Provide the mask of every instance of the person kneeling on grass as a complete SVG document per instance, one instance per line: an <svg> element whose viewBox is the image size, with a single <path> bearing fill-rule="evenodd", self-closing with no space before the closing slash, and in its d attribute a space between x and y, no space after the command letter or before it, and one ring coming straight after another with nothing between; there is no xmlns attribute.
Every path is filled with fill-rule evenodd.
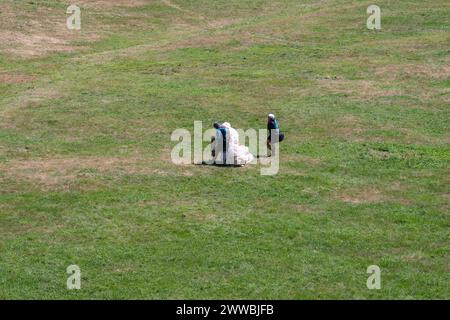
<svg viewBox="0 0 450 320"><path fill-rule="evenodd" d="M211 152L213 159L213 163L226 164L227 156L227 152L229 145L229 130L219 123L215 122L213 126L216 130L216 136L211 139L212 147ZM217 159L220 153L221 158Z"/></svg>
<svg viewBox="0 0 450 320"><path fill-rule="evenodd" d="M268 129L267 147L270 153L269 156L271 156L272 152L272 140L280 142L284 140L285 136L280 130L279 127L278 122L276 119L274 114L269 114L268 116L267 131Z"/></svg>

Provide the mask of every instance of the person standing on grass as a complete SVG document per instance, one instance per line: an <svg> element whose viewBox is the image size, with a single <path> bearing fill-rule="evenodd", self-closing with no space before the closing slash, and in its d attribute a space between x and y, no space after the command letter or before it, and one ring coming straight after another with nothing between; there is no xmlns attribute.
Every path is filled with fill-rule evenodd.
<svg viewBox="0 0 450 320"><path fill-rule="evenodd" d="M272 139L276 142L280 142L284 140L284 134L280 131L278 122L275 117L276 116L272 113L268 115L268 119L267 128L268 132L267 145L269 151L270 149L270 153L272 153Z"/></svg>

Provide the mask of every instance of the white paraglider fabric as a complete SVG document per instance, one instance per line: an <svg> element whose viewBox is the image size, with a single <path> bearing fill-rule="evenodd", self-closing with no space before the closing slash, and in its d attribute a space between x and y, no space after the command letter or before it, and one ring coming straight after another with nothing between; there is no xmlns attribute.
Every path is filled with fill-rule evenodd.
<svg viewBox="0 0 450 320"><path fill-rule="evenodd" d="M227 121L221 125L229 129L229 141L228 150L231 159L235 158L235 164L240 165L244 165L252 161L254 157L246 146L239 143L239 135L237 131L233 128L231 126Z"/></svg>

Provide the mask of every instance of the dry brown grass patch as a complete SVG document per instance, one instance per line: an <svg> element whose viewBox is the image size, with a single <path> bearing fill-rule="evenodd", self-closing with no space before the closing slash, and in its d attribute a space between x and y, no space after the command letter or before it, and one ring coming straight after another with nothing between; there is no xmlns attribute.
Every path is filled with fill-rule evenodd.
<svg viewBox="0 0 450 320"><path fill-rule="evenodd" d="M291 154L289 155L281 155L282 159L282 160L286 160L289 162L293 161L294 162L303 162L310 165L319 165L321 162L322 161L318 158L313 157L305 155L299 154Z"/></svg>
<svg viewBox="0 0 450 320"><path fill-rule="evenodd" d="M383 89L380 87L380 83L374 80L350 80L344 79L337 77L326 77L326 78L318 80L320 86L325 89L335 93L339 93L344 94L365 100L369 100L374 98L392 96L401 95L404 93L398 89Z"/></svg>
<svg viewBox="0 0 450 320"><path fill-rule="evenodd" d="M79 6L94 7L100 7L104 8L107 7L107 8L119 6L117 7L135 7L147 5L156 2L156 0L78 0L77 3Z"/></svg>
<svg viewBox="0 0 450 320"><path fill-rule="evenodd" d="M288 205L288 208L296 212L297 213L310 213L314 212L313 208L307 205L301 204L292 204Z"/></svg>
<svg viewBox="0 0 450 320"><path fill-rule="evenodd" d="M367 187L363 188L355 189L345 191L341 193L337 193L334 195L338 200L354 204L375 203L382 202L388 199L384 192L378 189L371 187Z"/></svg>
<svg viewBox="0 0 450 320"><path fill-rule="evenodd" d="M17 84L29 82L34 80L35 78L34 76L22 74L15 74L7 73L4 73L0 74L0 83L15 84Z"/></svg>
<svg viewBox="0 0 450 320"><path fill-rule="evenodd" d="M393 65L379 66L375 68L374 73L376 75L386 77L390 79L396 79L404 77L420 77L432 79L442 80L450 78L450 65L443 65L421 64L407 64L405 65Z"/></svg>
<svg viewBox="0 0 450 320"><path fill-rule="evenodd" d="M107 157L87 156L85 157L61 158L42 158L22 160L14 160L4 163L0 163L0 182L7 184L10 182L24 182L33 184L44 190L67 190L77 185L82 181L88 179L95 179L100 182L99 177L110 175L117 177L128 175L167 176L181 176L188 177L201 174L208 174L203 166L186 165L184 166L174 166L169 159L165 156L163 161L157 158L146 158L133 156L127 157ZM12 191L17 187L11 186ZM95 188L97 184L90 184Z"/></svg>
<svg viewBox="0 0 450 320"><path fill-rule="evenodd" d="M224 34L216 35L199 36L193 37L183 40L165 45L159 47L158 49L173 50L184 48L206 48L215 46L223 44L228 42L233 39L231 35Z"/></svg>
<svg viewBox="0 0 450 320"><path fill-rule="evenodd" d="M20 108L25 108L32 107L36 105L45 100L61 98L64 94L58 88L45 86L43 87L30 89L17 96L10 102L2 106L2 109L0 109L0 128L4 128L15 129L17 123L17 112L20 112Z"/></svg>
<svg viewBox="0 0 450 320"><path fill-rule="evenodd" d="M30 58L44 56L52 52L70 52L76 49L83 49L81 46L76 48L69 43L75 40L84 40L91 41L100 39L96 26L79 30L68 30L66 26L66 20L68 16L64 10L57 9L39 5L36 5L34 9L29 11L23 10L17 5L12 5L8 3L0 3L0 40L0 53L11 55L15 57Z"/></svg>
<svg viewBox="0 0 450 320"><path fill-rule="evenodd" d="M2 46L8 47L2 50L15 56L28 57L32 57L45 55L51 52L68 52L73 51L73 47L69 46L65 40L42 33L26 34L22 32L10 31L0 31L0 37L3 41Z"/></svg>
<svg viewBox="0 0 450 320"><path fill-rule="evenodd" d="M346 115L336 119L334 123L334 132L338 134L339 135L349 137L347 136L352 136L356 134L360 134L366 131L361 119L353 115Z"/></svg>
<svg viewBox="0 0 450 320"><path fill-rule="evenodd" d="M332 197L340 201L355 204L365 204L387 202L392 202L399 203L403 205L408 206L414 202L404 196L404 192L408 189L408 185L405 184L398 181L394 181L382 189L370 186L364 186L357 188L356 187L333 192Z"/></svg>
<svg viewBox="0 0 450 320"><path fill-rule="evenodd" d="M44 159L14 160L10 162L0 164L0 175L10 180L19 181L24 181L35 184L45 189L62 187L66 188L69 184L85 178L95 177L99 173L104 173L113 172L118 175L123 174L138 174L161 175L167 175L170 173L161 169L156 169L151 166L151 159L130 158L108 157L78 157L74 158L56 158ZM89 173L89 168L95 171Z"/></svg>

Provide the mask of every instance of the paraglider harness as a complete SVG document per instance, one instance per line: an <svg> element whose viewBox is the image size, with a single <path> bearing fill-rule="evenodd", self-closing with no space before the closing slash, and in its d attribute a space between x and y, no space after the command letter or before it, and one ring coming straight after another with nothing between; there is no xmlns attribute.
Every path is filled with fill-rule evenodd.
<svg viewBox="0 0 450 320"><path fill-rule="evenodd" d="M270 121L269 120L267 127L268 132L268 136L267 140L271 142L272 138L271 133L272 135L272 130L275 130L275 134L278 136L278 140L276 141L280 142L284 140L285 135L279 130L279 126L277 121L278 120L274 119Z"/></svg>

